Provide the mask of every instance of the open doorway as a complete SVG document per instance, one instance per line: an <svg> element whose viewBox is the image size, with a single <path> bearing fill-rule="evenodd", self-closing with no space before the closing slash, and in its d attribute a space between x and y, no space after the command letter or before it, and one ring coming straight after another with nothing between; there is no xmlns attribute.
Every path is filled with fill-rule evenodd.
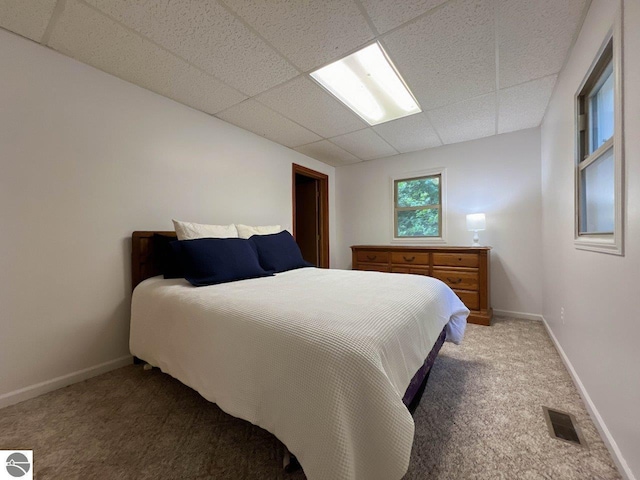
<svg viewBox="0 0 640 480"><path fill-rule="evenodd" d="M324 174L293 163L292 178L293 234L305 260L319 267L329 268L329 213L328 190L328 176Z"/></svg>

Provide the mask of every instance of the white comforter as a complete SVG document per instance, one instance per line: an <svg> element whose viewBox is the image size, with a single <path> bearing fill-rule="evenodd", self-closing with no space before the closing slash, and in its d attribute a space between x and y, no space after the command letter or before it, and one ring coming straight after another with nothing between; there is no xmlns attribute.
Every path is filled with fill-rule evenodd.
<svg viewBox="0 0 640 480"><path fill-rule="evenodd" d="M353 479L374 480L398 480L407 472L414 432L413 419L402 401L403 394L446 324L448 341L460 342L469 310L443 282L426 276L305 268L268 277L199 288L192 287L184 280L148 279L136 288L133 297L130 345L132 353L178 379L230 414L247 420L273 433L296 455L310 480Z"/></svg>

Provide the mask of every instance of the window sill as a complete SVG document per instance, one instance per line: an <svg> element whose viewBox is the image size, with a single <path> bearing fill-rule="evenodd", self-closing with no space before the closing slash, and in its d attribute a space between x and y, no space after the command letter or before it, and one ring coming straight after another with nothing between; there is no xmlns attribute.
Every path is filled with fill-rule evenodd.
<svg viewBox="0 0 640 480"><path fill-rule="evenodd" d="M606 236L582 236L575 239L574 244L576 249L623 256L623 251L621 241L616 241L616 238L612 235L608 235Z"/></svg>
<svg viewBox="0 0 640 480"><path fill-rule="evenodd" d="M409 243L418 244L447 244L446 239L442 237L408 237L404 238L392 237L391 243L405 244Z"/></svg>

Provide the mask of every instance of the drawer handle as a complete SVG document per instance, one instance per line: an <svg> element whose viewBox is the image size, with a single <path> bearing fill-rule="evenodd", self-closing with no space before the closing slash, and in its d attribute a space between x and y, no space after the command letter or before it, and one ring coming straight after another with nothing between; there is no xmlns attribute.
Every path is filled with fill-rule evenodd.
<svg viewBox="0 0 640 480"><path fill-rule="evenodd" d="M453 284L458 284L462 282L462 278L455 278L447 277L448 282L449 282Z"/></svg>
<svg viewBox="0 0 640 480"><path fill-rule="evenodd" d="M413 256L409 258L403 255L403 259L407 262L411 262L415 260L415 256Z"/></svg>
<svg viewBox="0 0 640 480"><path fill-rule="evenodd" d="M367 255L367 259L370 261L372 261L376 259L377 255Z"/></svg>

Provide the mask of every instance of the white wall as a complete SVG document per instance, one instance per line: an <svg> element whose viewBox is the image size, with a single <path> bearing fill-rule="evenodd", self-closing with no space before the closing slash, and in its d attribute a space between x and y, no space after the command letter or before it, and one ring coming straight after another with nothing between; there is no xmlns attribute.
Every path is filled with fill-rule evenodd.
<svg viewBox="0 0 640 480"><path fill-rule="evenodd" d="M72 373L111 361L101 369L110 368L127 360L130 292L130 236L133 230L172 230L171 218L207 223L280 224L291 227L291 163L299 163L330 175L330 196L334 191L334 168L231 125L120 80L0 29L0 312L0 406L79 378ZM15 396L10 393L69 374L69 378ZM335 221L330 228L335 239Z"/></svg>
<svg viewBox="0 0 640 480"><path fill-rule="evenodd" d="M466 230L466 213L486 212L487 230L480 233L481 244L491 246L491 296L493 309L540 315L541 311L541 258L540 137L539 128L521 131L397 156L392 158L371 161L338 168L336 201L338 210L337 267L348 268L351 263L350 246L356 244L390 244L392 235L392 197L391 176L439 167L447 167L447 245L471 245L472 233Z"/></svg>
<svg viewBox="0 0 640 480"><path fill-rule="evenodd" d="M638 313L640 258L640 54L640 1L624 1L624 98L626 190L625 256L618 256L578 250L573 245L574 211L574 96L612 24L618 2L610 0L594 0L566 67L561 74L541 129L542 147L543 237L544 277L544 317L568 358L610 435L628 465L626 475L640 477L640 408L640 317ZM560 321L560 310L564 306L566 320Z"/></svg>

